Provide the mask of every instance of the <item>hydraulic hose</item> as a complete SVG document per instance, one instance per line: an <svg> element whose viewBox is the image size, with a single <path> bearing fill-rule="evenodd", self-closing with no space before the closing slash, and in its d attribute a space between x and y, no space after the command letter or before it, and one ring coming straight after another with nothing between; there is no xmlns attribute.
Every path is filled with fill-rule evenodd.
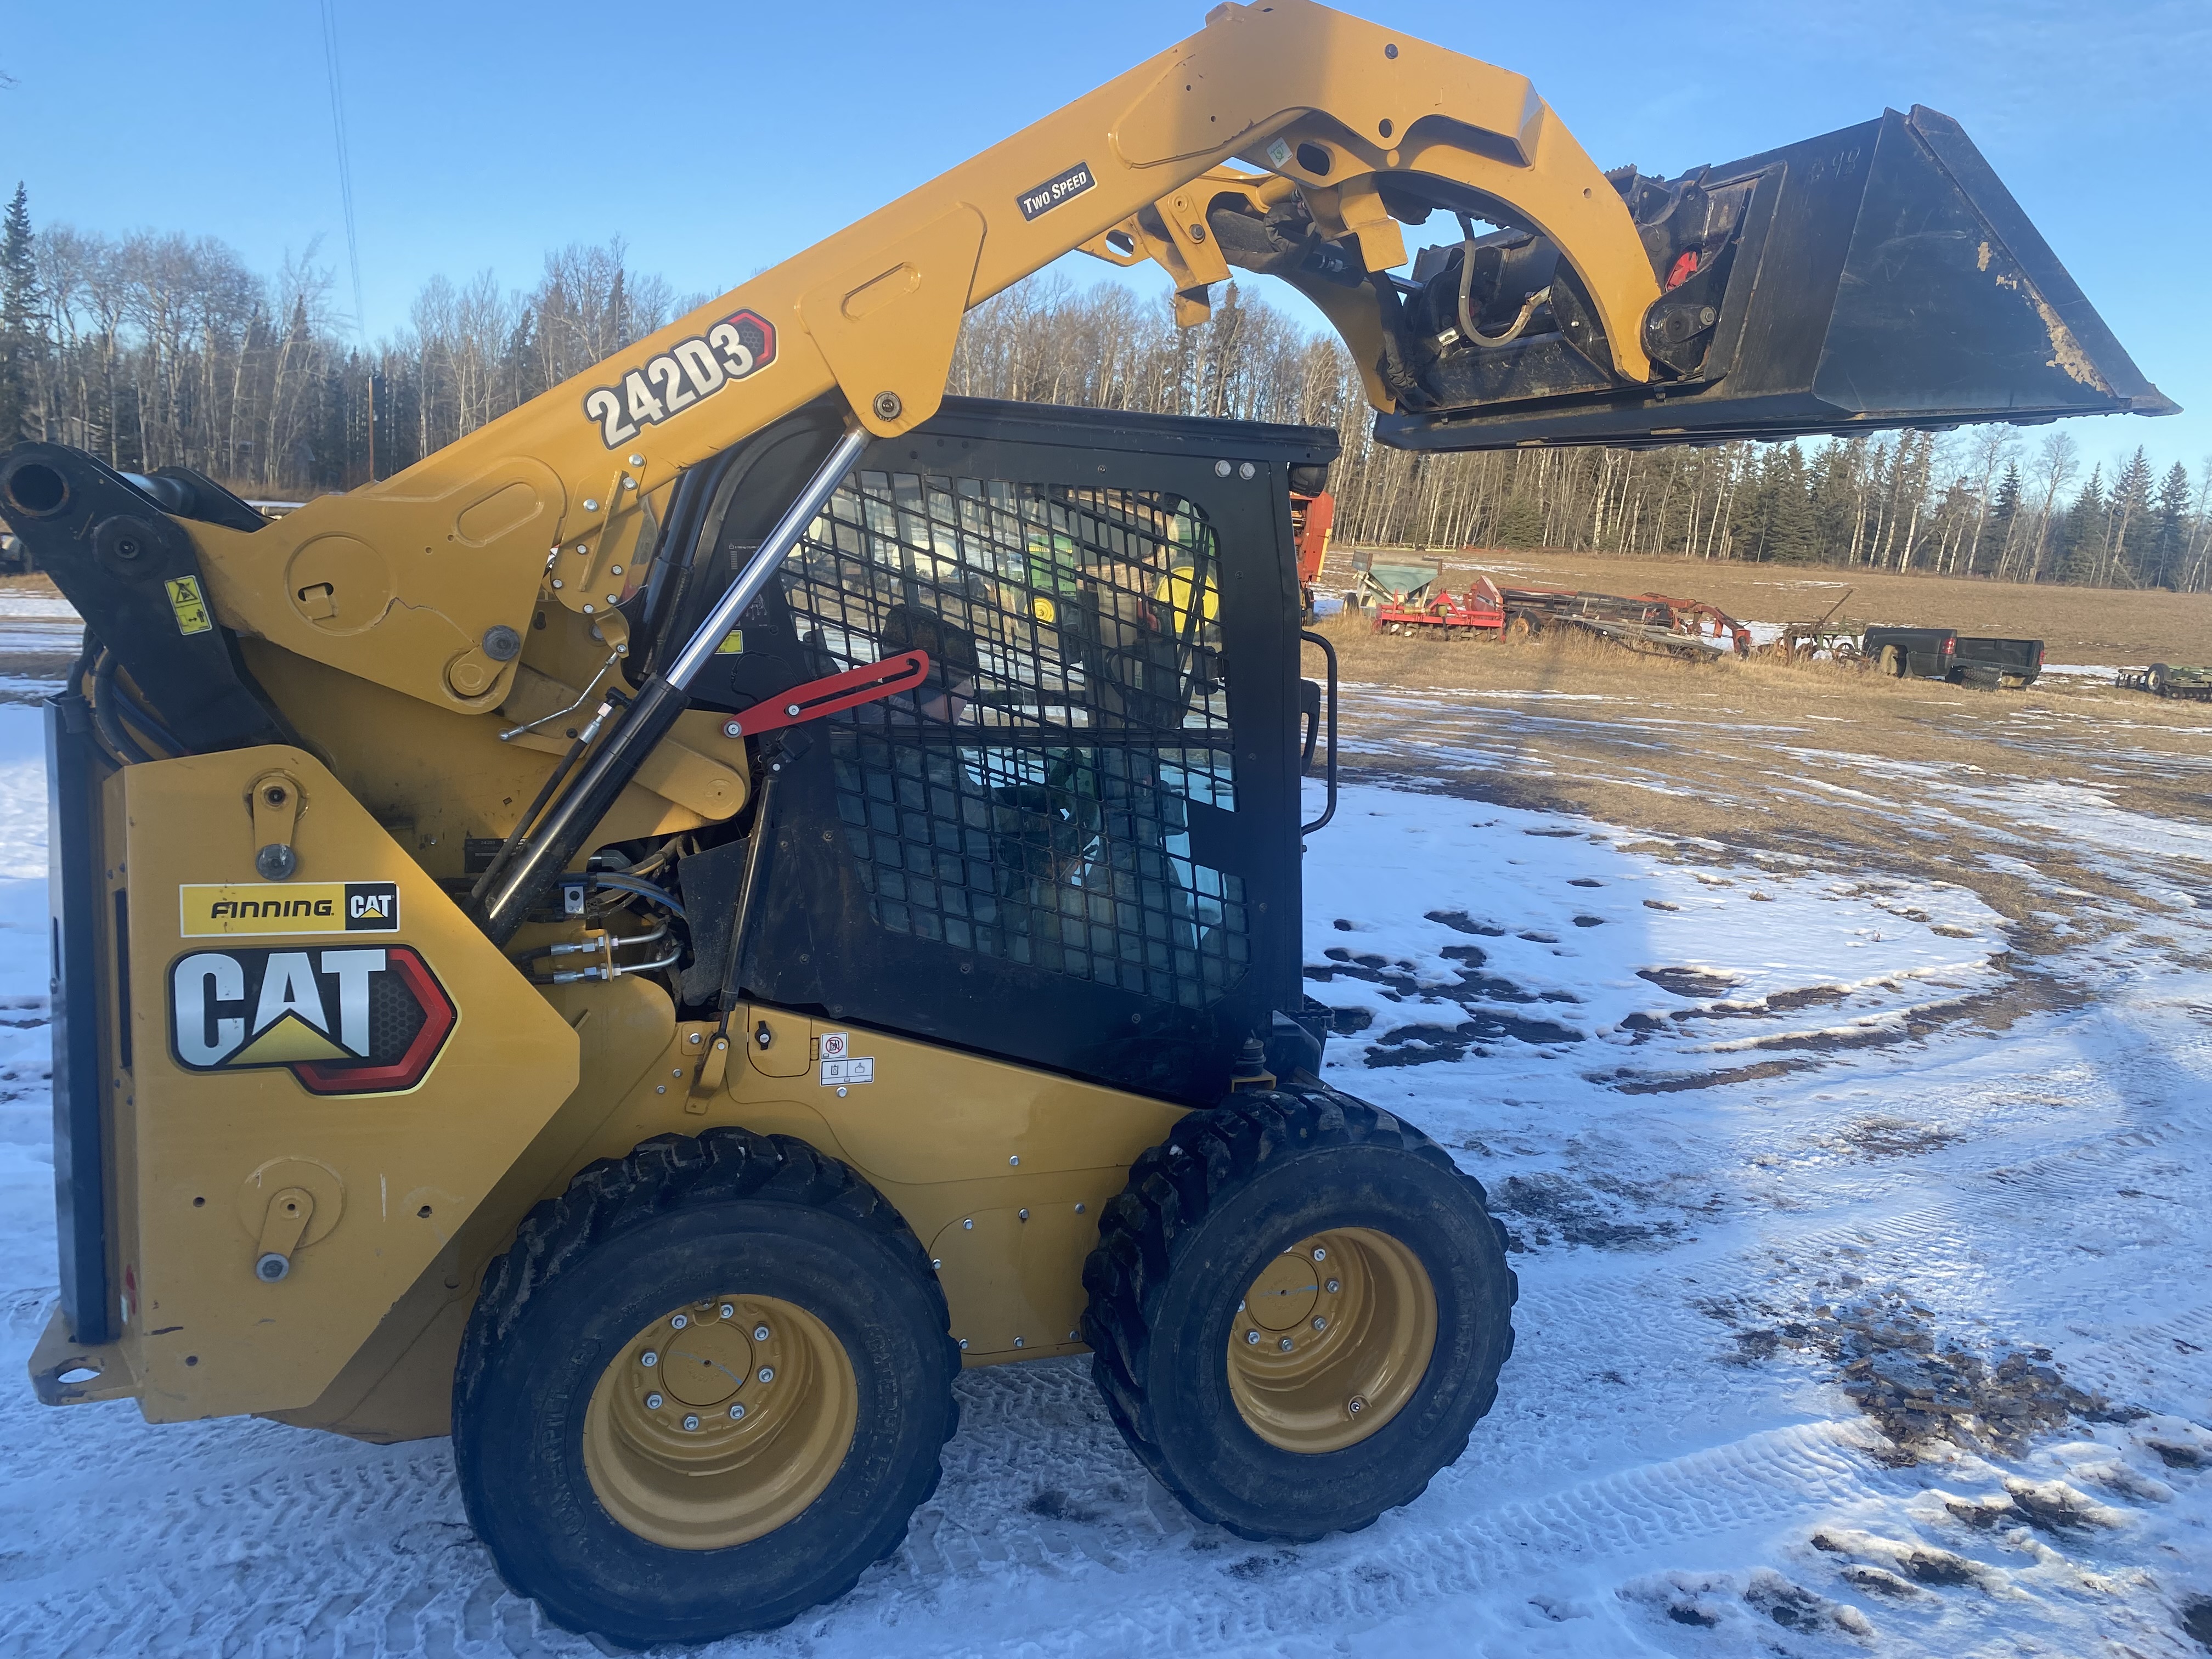
<svg viewBox="0 0 2212 1659"><path fill-rule="evenodd" d="M125 730L116 711L119 697L116 680L118 664L112 653L103 650L94 672L93 716L98 734L126 764L149 763L154 757Z"/></svg>
<svg viewBox="0 0 2212 1659"><path fill-rule="evenodd" d="M590 878L594 885L636 894L663 908L689 926L688 915L681 904L669 894L651 883L618 872L594 871Z"/></svg>

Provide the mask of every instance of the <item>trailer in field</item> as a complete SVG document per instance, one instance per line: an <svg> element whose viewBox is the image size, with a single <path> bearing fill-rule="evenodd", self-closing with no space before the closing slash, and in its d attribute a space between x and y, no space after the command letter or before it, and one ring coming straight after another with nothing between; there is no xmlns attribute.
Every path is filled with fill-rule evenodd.
<svg viewBox="0 0 2212 1659"><path fill-rule="evenodd" d="M2121 670L2115 682L2120 689L2143 690L2163 699L2212 702L2212 667L2160 664L2151 664L2147 669L2137 671Z"/></svg>

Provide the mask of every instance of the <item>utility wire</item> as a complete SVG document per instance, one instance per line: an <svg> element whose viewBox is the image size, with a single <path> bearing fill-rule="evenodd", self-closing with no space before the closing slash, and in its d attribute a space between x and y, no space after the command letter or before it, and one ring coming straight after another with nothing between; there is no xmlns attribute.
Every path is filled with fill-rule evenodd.
<svg viewBox="0 0 2212 1659"><path fill-rule="evenodd" d="M365 312L348 137L343 109L335 0L321 0L321 16L343 215L355 305L355 323L357 334L366 342ZM371 482L376 479L375 439L375 368L370 362L368 383L368 469Z"/></svg>
<svg viewBox="0 0 2212 1659"><path fill-rule="evenodd" d="M365 330L365 313L347 130L343 110L335 0L321 0L321 18L343 216L356 308L356 330Z"/></svg>

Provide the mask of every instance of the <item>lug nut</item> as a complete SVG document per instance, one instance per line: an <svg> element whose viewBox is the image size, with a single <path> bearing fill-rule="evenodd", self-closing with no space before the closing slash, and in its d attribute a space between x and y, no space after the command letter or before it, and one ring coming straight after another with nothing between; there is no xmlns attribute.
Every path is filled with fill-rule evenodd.
<svg viewBox="0 0 2212 1659"><path fill-rule="evenodd" d="M1330 1279L1326 1283L1326 1291L1331 1294L1337 1294L1340 1290L1340 1282L1334 1279Z"/></svg>
<svg viewBox="0 0 2212 1659"><path fill-rule="evenodd" d="M671 1322L672 1328L678 1330L685 1329L689 1323L688 1316L680 1312L672 1316Z"/></svg>
<svg viewBox="0 0 2212 1659"><path fill-rule="evenodd" d="M1364 1411L1367 1403L1363 1397L1354 1396L1347 1402L1347 1413L1355 1416Z"/></svg>
<svg viewBox="0 0 2212 1659"><path fill-rule="evenodd" d="M696 1415L687 1415L683 1420L683 1427L687 1431L696 1431L700 1425L700 1419Z"/></svg>
<svg viewBox="0 0 2212 1659"><path fill-rule="evenodd" d="M728 1417L733 1420L742 1419L746 1414L746 1407L741 1402L732 1404L728 1410Z"/></svg>
<svg viewBox="0 0 2212 1659"><path fill-rule="evenodd" d="M1255 1329L1247 1331L1246 1339L1248 1345L1255 1346L1260 1342L1260 1334Z"/></svg>
<svg viewBox="0 0 2212 1659"><path fill-rule="evenodd" d="M657 1392L647 1394L645 1399L645 1404L647 1409L656 1411L659 1409L664 1402L662 1395Z"/></svg>
<svg viewBox="0 0 2212 1659"><path fill-rule="evenodd" d="M773 1382L775 1376L774 1368L763 1366L757 1372L757 1380L763 1384Z"/></svg>
<svg viewBox="0 0 2212 1659"><path fill-rule="evenodd" d="M1316 1247L1312 1251L1312 1259L1317 1262L1326 1260L1327 1253L1326 1249Z"/></svg>
<svg viewBox="0 0 2212 1659"><path fill-rule="evenodd" d="M1317 1316L1311 1321L1312 1328L1317 1332L1325 1331L1328 1324L1327 1318Z"/></svg>
<svg viewBox="0 0 2212 1659"><path fill-rule="evenodd" d="M641 1357L641 1364L647 1369L657 1365L659 1357L657 1352L653 1350L647 1350Z"/></svg>
<svg viewBox="0 0 2212 1659"><path fill-rule="evenodd" d="M756 1340L765 1341L769 1340L770 1335L769 1328L763 1323L755 1327L753 1336Z"/></svg>
<svg viewBox="0 0 2212 1659"><path fill-rule="evenodd" d="M733 1318L735 1310L733 1305L728 1303L723 1303L719 1309L719 1315L721 1319L727 1320Z"/></svg>
<svg viewBox="0 0 2212 1659"><path fill-rule="evenodd" d="M1292 1340L1289 1336L1285 1336L1279 1340L1279 1350L1284 1352L1289 1352L1292 1350L1293 1345Z"/></svg>

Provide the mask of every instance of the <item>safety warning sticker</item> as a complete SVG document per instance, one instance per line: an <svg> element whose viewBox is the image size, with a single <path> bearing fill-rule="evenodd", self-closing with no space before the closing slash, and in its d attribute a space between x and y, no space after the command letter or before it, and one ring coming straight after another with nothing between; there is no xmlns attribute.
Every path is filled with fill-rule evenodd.
<svg viewBox="0 0 2212 1659"><path fill-rule="evenodd" d="M873 1079L873 1058L849 1058L820 1062L821 1083L824 1087L872 1083Z"/></svg>
<svg viewBox="0 0 2212 1659"><path fill-rule="evenodd" d="M165 584L180 635L191 635L210 631L213 624L197 578L190 575L167 580Z"/></svg>

